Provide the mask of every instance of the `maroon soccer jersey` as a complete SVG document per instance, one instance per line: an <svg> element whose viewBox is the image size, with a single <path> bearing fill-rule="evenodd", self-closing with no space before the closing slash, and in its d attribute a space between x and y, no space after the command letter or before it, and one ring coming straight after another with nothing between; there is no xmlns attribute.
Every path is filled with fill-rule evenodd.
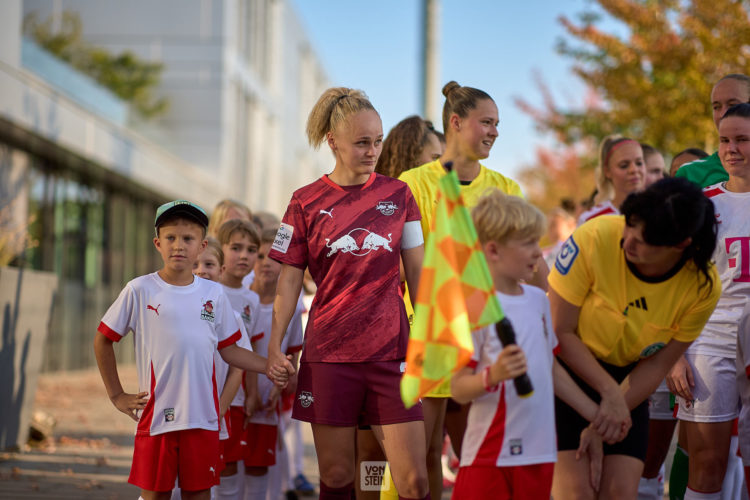
<svg viewBox="0 0 750 500"><path fill-rule="evenodd" d="M365 185L339 186L325 176L294 192L269 256L278 261L303 269L308 268L318 288L309 314L302 360L312 362L352 362L404 359L408 337L408 322L399 289L399 266L402 232L405 222L420 220L420 212L407 185L402 181L373 173Z"/></svg>

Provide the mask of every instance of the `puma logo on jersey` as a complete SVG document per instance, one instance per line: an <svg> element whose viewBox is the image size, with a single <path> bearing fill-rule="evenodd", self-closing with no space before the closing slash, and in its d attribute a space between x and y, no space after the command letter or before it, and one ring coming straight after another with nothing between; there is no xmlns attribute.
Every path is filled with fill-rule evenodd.
<svg viewBox="0 0 750 500"><path fill-rule="evenodd" d="M648 310L645 297L640 297L642 298L637 299L634 301L630 302L623 312L623 315L627 316L630 307L633 307L637 309L641 309L645 311L649 311Z"/></svg>
<svg viewBox="0 0 750 500"><path fill-rule="evenodd" d="M158 310L160 306L160 304L159 303L156 307L150 306L152 305L147 305L147 310L151 310L155 312L157 316L159 316L159 312Z"/></svg>
<svg viewBox="0 0 750 500"><path fill-rule="evenodd" d="M333 219L332 212L333 208L329 211L325 211L327 210L320 209L320 214L324 214L329 216L332 220Z"/></svg>

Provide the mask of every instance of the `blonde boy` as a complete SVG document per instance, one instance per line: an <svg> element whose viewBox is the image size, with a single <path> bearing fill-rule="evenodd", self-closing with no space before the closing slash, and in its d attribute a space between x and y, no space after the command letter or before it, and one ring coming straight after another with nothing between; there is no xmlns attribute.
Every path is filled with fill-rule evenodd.
<svg viewBox="0 0 750 500"><path fill-rule="evenodd" d="M544 216L534 207L519 197L505 195L496 189L483 196L471 212L503 311L515 328L517 344L503 347L498 338L494 324L472 333L475 351L471 362L454 376L452 383L452 396L461 403L472 402L462 449L460 467L454 491L455 498L491 498L519 500L550 497L554 464L557 455L554 413L554 393L575 407L588 419L593 419L598 407L575 384L555 360L557 339L552 327L549 304L543 290L524 284L534 275L541 253L538 242L545 230ZM532 395L522 398L518 396L510 380L526 372L535 388Z"/></svg>
<svg viewBox="0 0 750 500"><path fill-rule="evenodd" d="M208 218L201 208L185 200L178 200L161 205L156 212L154 244L165 265L157 272L136 278L128 283L103 318L94 341L95 354L106 390L114 406L137 422L133 461L129 481L142 489L143 499L168 498L177 478L185 499L210 499L210 487L218 482L217 470L219 453L219 417L215 396L218 390L213 380L214 352L218 349L223 359L230 364L249 371L264 372L265 359L236 345L240 332L229 302L220 285L192 275L193 265L206 245L205 235ZM126 394L120 382L113 347L129 331L134 331L140 393Z"/></svg>

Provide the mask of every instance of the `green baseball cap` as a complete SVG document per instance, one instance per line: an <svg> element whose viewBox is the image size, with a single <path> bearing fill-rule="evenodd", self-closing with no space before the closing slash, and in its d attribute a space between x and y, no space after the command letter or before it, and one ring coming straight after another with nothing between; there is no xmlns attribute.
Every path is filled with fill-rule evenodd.
<svg viewBox="0 0 750 500"><path fill-rule="evenodd" d="M208 217L206 213L201 207L186 200L175 200L162 205L157 209L155 218L154 227L158 228L167 217L178 215L194 221L204 228L208 226Z"/></svg>

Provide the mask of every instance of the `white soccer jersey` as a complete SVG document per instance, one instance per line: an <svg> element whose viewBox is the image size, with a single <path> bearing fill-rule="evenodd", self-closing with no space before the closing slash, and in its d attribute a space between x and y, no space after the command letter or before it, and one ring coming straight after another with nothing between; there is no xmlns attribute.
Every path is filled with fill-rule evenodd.
<svg viewBox="0 0 750 500"><path fill-rule="evenodd" d="M217 389L217 393L221 396L227 377L229 369L229 365L225 362L217 349L214 354ZM233 310L241 335L237 342L238 346L252 352L252 347L249 339L249 335L239 312ZM229 438L226 421L230 411L225 412L225 419L220 420L220 440L225 440Z"/></svg>
<svg viewBox="0 0 750 500"><path fill-rule="evenodd" d="M710 198L714 205L718 226L717 243L713 258L721 280L722 292L717 305L700 335L687 350L691 353L718 356L734 359L737 343L737 325L750 293L750 216L750 193L736 193L727 191L722 182L704 189L705 195Z"/></svg>
<svg viewBox="0 0 750 500"><path fill-rule="evenodd" d="M578 226L589 220L602 215L619 215L620 213L618 208L614 206L610 200L608 200L601 203L582 213L579 217L577 223Z"/></svg>
<svg viewBox="0 0 750 500"><path fill-rule="evenodd" d="M260 304L255 330L251 336L256 339L254 343L257 354L268 357L268 349L270 338L272 320L273 304ZM281 345L281 352L287 354L293 354L301 350L303 345L303 334L301 316L305 306L300 307L299 300L297 306ZM278 425L278 415L276 411L265 412L261 411L254 414L250 421L254 423L272 425ZM264 405L268 400L273 384L265 374L258 374L258 391Z"/></svg>
<svg viewBox="0 0 750 500"><path fill-rule="evenodd" d="M140 391L149 392L149 399L137 425L137 435L156 435L177 430L196 429L218 430L218 399L213 352L237 341L241 334L227 298L219 284L198 277L188 286L175 286L162 281L157 272L136 278L128 283L102 319L98 331L114 341L118 341L130 331L134 332L135 351Z"/></svg>
<svg viewBox="0 0 750 500"><path fill-rule="evenodd" d="M229 300L233 310L239 313L247 331L251 335L250 340L252 343L252 333L254 330L258 315L259 299L257 293L244 287L240 288L232 288L224 286L224 290ZM245 391L241 388L237 392L230 406L235 406L244 407L245 397Z"/></svg>
<svg viewBox="0 0 750 500"><path fill-rule="evenodd" d="M497 391L484 394L473 401L469 413L467 427L463 441L460 466L474 465L503 467L556 462L557 449L554 412L554 392L552 371L557 339L552 327L549 303L543 291L535 287L523 285L523 294L516 296L497 293L505 314L514 326L517 343L523 350L527 359L528 374L534 388L533 395L521 399L517 394L512 380L502 382ZM475 351L469 366L474 367L477 372L494 363L502 350L502 346L496 335L495 324L472 332Z"/></svg>

